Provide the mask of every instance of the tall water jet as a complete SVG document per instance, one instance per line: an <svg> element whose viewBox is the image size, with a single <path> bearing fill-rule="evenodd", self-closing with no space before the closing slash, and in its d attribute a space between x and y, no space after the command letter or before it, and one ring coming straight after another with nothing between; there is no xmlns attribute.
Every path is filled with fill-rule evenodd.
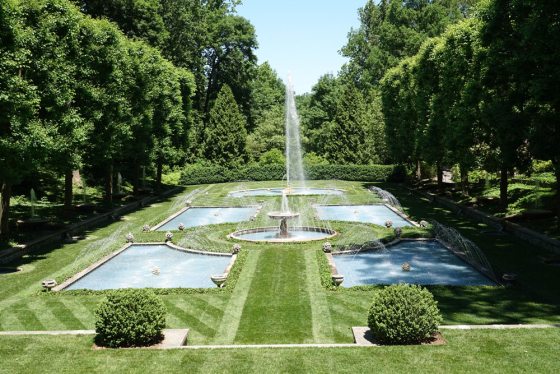
<svg viewBox="0 0 560 374"><path fill-rule="evenodd" d="M305 179L303 164L300 134L300 122L295 101L295 96L291 76L289 76L286 88L286 103L285 126L285 145L286 167L286 177L288 192L291 186L291 182L296 180L301 182L302 184Z"/></svg>

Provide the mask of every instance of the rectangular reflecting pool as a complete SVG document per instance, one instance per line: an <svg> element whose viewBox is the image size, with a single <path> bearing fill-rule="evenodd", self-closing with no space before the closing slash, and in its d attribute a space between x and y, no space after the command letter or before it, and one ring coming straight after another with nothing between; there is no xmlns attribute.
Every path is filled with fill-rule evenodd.
<svg viewBox="0 0 560 374"><path fill-rule="evenodd" d="M210 288L215 286L209 277L218 274L222 274L231 260L231 256L215 256L184 252L174 249L162 244L163 245L132 245L120 253L65 288L67 290L85 289L96 290L127 288Z"/></svg>
<svg viewBox="0 0 560 374"><path fill-rule="evenodd" d="M387 220L391 220L393 223L393 227L400 227L411 226L413 224L383 204L378 204L376 205L316 205L315 208L320 219L325 220L332 220L370 223L383 226Z"/></svg>
<svg viewBox="0 0 560 374"><path fill-rule="evenodd" d="M230 223L235 223L244 221L248 221L251 217L257 213L258 207L255 206L251 207L193 207L189 208L178 215L168 220L160 226L155 229L158 231L162 231L177 230L180 223L181 223L187 228L207 225L211 224Z"/></svg>
<svg viewBox="0 0 560 374"><path fill-rule="evenodd" d="M361 285L390 284L406 283L425 285L478 286L496 286L494 282L455 255L436 240L431 241L403 241L395 245L388 247L386 251L378 252L366 252L353 254L333 256L338 273L344 275L343 287L349 287ZM409 263L412 268L407 272L402 270L402 265L405 261Z"/></svg>

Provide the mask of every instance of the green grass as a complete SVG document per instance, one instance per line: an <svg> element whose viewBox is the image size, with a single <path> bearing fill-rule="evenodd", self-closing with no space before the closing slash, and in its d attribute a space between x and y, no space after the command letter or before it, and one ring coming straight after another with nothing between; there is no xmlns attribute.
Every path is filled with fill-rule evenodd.
<svg viewBox="0 0 560 374"><path fill-rule="evenodd" d="M541 330L500 330L444 331L448 344L440 346L405 346L358 348L299 348L215 350L205 349L193 351L177 350L158 351L146 349L112 350L92 350L92 336L75 337L69 336L0 337L0 357L2 364L0 371L8 373L83 372L101 373L124 372L164 372L168 373L199 372L241 373L250 372L273 373L322 373L326 372L349 373L371 373L418 372L422 373L507 372L530 372L551 373L560 371L560 347L557 343L560 338L560 329Z"/></svg>
<svg viewBox="0 0 560 374"><path fill-rule="evenodd" d="M235 343L301 343L312 337L312 319L310 303L305 280L307 271L304 256L304 251L300 248L285 248L281 246L274 246L262 250L259 259L244 308Z"/></svg>
<svg viewBox="0 0 560 374"><path fill-rule="evenodd" d="M203 351L91 351L91 338L51 337L0 337L0 357L11 357L2 370L15 371L48 356L45 366L33 364L30 371L60 371L61 365L76 360L78 371L158 370L173 371L283 371L306 372L333 370L340 371L393 371L413 368L417 371L464 371L471 368L489 371L496 363L517 371L534 365L541 371L553 371L555 361L549 361L559 350L549 342L558 338L558 329L531 331L445 331L449 344L443 347L389 347L374 349L314 349ZM170 328L190 328L189 344L294 343L352 343L351 326L366 325L367 311L376 288L328 290L321 285L318 256L322 242L302 244L267 245L242 242L246 258L235 285L222 291L206 293L172 293L161 296L168 310L167 324ZM123 245L126 232L132 232L138 241L162 241L164 233L141 233L143 224L154 225L183 207L188 199L198 206L263 204L262 213L279 206L279 198L255 198L237 199L226 196L230 190L279 186L282 182L255 182L189 187L181 193L85 233L85 239L74 244L46 246L14 264L23 268L23 272L0 275L0 330L41 330L92 329L94 325L94 310L104 295L62 293L47 296L39 290L41 280L54 277L60 282ZM407 213L416 220L433 219L454 227L479 245L497 270L519 273L519 283L513 287L431 287L442 311L445 324L482 323L560 323L560 275L555 267L543 264L539 258L549 253L510 236L490 236L484 233L488 227L455 215L415 195L398 185L382 185L398 196ZM224 224L175 232L174 241L182 246L227 252L235 241L226 237L228 233L241 228L258 226L268 221L260 216L256 222ZM308 197L314 204L362 204L380 201L359 182L315 181L309 184L314 187L338 187L348 191L344 196ZM371 225L332 221L329 226L341 234L330 241L336 247L367 241L374 235L387 240L392 238L392 230ZM292 198L291 203L298 205L306 198ZM423 235L422 230L411 230L409 235ZM530 353L528 357L521 355L526 350Z"/></svg>

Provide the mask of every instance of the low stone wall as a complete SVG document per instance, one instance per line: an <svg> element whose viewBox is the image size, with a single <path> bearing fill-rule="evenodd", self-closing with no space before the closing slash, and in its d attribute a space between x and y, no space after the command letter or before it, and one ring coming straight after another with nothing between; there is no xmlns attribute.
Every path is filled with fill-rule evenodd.
<svg viewBox="0 0 560 374"><path fill-rule="evenodd" d="M34 240L30 242L0 251L0 264L7 264L33 251L39 245L62 241L66 235L86 230L105 221L111 220L113 216L119 216L128 213L152 203L160 199L171 195L179 190L183 187L177 187L166 191L159 195L154 196L150 196L115 209L109 212L96 215L84 221L75 223L53 233Z"/></svg>
<svg viewBox="0 0 560 374"><path fill-rule="evenodd" d="M514 235L519 238L532 244L560 254L560 241L547 236L518 224L499 218L495 217L476 209L469 207L463 205L444 197L438 196L434 194L414 189L409 189L413 192L427 198L432 202L436 203L449 209L457 214L462 214L468 217L483 223L499 231L505 231Z"/></svg>

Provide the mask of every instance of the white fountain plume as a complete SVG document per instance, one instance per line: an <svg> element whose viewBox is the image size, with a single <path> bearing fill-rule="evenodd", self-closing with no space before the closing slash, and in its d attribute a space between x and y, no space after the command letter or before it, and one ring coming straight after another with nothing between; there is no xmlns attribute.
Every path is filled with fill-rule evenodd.
<svg viewBox="0 0 560 374"><path fill-rule="evenodd" d="M495 280L497 279L490 263L481 249L472 241L466 238L453 228L441 224L435 220L431 222L434 234L434 236L450 250L455 254L476 268L491 279Z"/></svg>
<svg viewBox="0 0 560 374"><path fill-rule="evenodd" d="M296 180L303 184L305 177L302 156L301 142L300 137L300 122L295 101L295 96L291 76L288 76L288 83L286 87L286 106L285 129L285 144L286 166L286 178L288 193L292 181Z"/></svg>
<svg viewBox="0 0 560 374"><path fill-rule="evenodd" d="M394 195L387 191L375 186L371 186L369 189L373 192L377 194L384 202L396 209L402 212L402 207L399 201Z"/></svg>

